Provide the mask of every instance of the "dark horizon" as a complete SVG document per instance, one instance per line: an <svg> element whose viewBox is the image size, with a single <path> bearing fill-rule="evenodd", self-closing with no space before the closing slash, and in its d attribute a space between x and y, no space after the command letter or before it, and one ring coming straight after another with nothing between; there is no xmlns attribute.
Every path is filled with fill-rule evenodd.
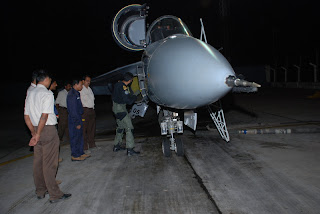
<svg viewBox="0 0 320 214"><path fill-rule="evenodd" d="M150 7L147 23L151 24L155 19L163 15L173 15L182 19L196 38L200 38L200 18L203 18L208 43L218 49L223 46L222 21L219 15L219 0L201 0L194 3L174 3L167 1L156 2L152 1L125 1L108 3L107 1L80 1L28 2L22 1L13 3L8 1L2 1L2 20L4 24L4 38L2 39L5 55L5 69L9 76L17 81L29 81L33 69L45 68L54 73L57 79L69 79L76 75L88 74L92 76L96 76L122 66L139 61L141 56L141 52L134 53L123 50L114 42L111 33L111 23L114 16L121 8L127 5L136 3L141 4L146 3ZM319 34L317 29L320 16L317 11L320 4L315 0L299 1L281 1L274 3L267 1L256 1L250 0L243 2L230 0L230 7L227 22L230 30L229 32L230 62L233 67L270 64L287 65L299 63L300 57L305 61L312 61L318 64L317 53L319 49Z"/></svg>

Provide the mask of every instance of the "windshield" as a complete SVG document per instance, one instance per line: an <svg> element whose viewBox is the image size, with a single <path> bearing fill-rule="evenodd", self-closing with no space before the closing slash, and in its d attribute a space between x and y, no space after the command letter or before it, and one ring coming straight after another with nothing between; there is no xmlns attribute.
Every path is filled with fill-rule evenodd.
<svg viewBox="0 0 320 214"><path fill-rule="evenodd" d="M175 34L182 34L186 35L191 36L191 33L187 27L182 21L181 19L173 16L163 16L154 21L150 27L148 31L148 42L149 44L165 38Z"/></svg>

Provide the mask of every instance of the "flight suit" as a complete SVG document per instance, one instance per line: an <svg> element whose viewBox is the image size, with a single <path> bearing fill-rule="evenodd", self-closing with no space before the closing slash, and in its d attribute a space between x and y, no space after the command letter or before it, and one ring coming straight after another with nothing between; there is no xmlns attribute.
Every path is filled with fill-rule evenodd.
<svg viewBox="0 0 320 214"><path fill-rule="evenodd" d="M129 149L133 148L135 146L133 132L134 127L133 127L132 123L131 118L128 113L126 107L126 105L130 105L134 103L135 102L137 98L133 93L130 87L125 85L123 82L119 82L115 84L114 89L112 96L113 103L113 107L112 109L115 115L117 124L115 140L114 141L114 145L121 144L124 132L125 130L126 136L126 148Z"/></svg>
<svg viewBox="0 0 320 214"><path fill-rule="evenodd" d="M71 152L72 157L76 158L79 157L84 154L83 148L84 144L83 133L83 128L82 119L83 109L80 97L80 93L76 90L73 88L68 92L67 99L68 121ZM80 129L75 128L79 125L81 125Z"/></svg>

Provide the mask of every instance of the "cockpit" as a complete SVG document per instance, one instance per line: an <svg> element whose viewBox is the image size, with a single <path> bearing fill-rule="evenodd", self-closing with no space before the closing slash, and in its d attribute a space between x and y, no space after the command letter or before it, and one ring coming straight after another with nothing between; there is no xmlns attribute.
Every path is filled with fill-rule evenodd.
<svg viewBox="0 0 320 214"><path fill-rule="evenodd" d="M148 44L161 40L175 34L182 34L190 36L192 36L191 33L187 27L182 21L181 19L173 16L162 16L153 22L151 26L149 28L147 33L147 37L146 39Z"/></svg>

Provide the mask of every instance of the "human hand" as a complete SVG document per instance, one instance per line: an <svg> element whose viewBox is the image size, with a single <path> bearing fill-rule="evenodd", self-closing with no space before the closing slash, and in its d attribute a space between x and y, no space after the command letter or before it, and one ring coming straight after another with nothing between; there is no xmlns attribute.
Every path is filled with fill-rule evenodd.
<svg viewBox="0 0 320 214"><path fill-rule="evenodd" d="M78 129L81 129L81 125L79 125L75 127Z"/></svg>
<svg viewBox="0 0 320 214"><path fill-rule="evenodd" d="M32 137L29 142L29 146L35 146L38 142L40 138L40 135L35 133Z"/></svg>

